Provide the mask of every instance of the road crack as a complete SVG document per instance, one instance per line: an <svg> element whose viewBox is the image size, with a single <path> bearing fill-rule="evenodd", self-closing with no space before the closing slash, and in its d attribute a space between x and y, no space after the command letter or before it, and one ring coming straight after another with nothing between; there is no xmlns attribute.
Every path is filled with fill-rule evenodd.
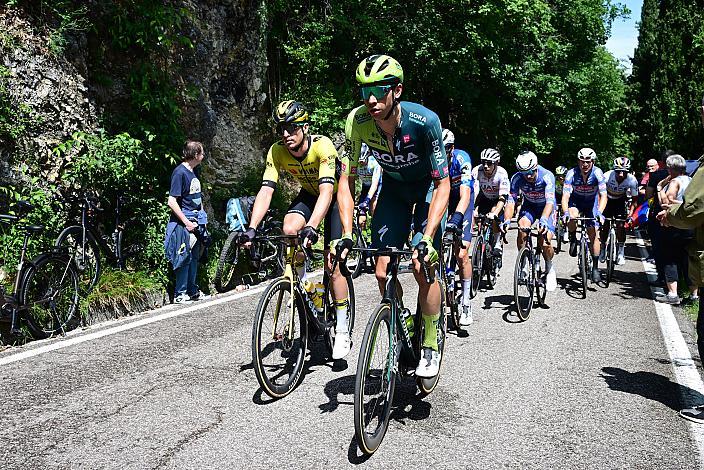
<svg viewBox="0 0 704 470"><path fill-rule="evenodd" d="M215 409L215 420L203 427L196 429L183 438L178 441L175 446L169 448L164 456L160 460L153 470L166 467L172 459L188 445L197 440L204 435L218 428L222 423L224 419L224 412L218 409Z"/></svg>

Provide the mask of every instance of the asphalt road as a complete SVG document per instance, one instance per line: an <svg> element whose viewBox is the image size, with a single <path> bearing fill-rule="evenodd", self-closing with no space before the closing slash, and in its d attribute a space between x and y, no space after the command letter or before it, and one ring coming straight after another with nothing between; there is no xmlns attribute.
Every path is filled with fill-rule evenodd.
<svg viewBox="0 0 704 470"><path fill-rule="evenodd" d="M0 366L3 413L0 417L0 468L341 468L345 467L390 468L694 468L700 466L687 422L677 416L683 389L675 381L637 249L630 238L627 264L619 268L611 288L591 289L586 300L576 297L576 260L563 253L556 258L559 288L547 297L548 308L535 310L527 322L519 323L511 311L514 244L508 245L503 269L495 290L480 292L474 302L475 320L465 337L449 336L439 386L427 399L417 398L414 380L409 379L398 385L391 425L378 453L365 460L354 442L352 395L358 347L369 314L380 299L373 276L365 275L355 283L357 306L356 342L346 362L333 365L322 360L323 345L314 343L303 381L290 396L274 402L261 395L251 364L251 320L260 294L251 291L226 302L178 315L175 306L165 310L174 316L81 343L81 337L158 316L163 310L0 354L0 359L73 340L75 344ZM412 303L412 278L404 276L407 303Z"/></svg>

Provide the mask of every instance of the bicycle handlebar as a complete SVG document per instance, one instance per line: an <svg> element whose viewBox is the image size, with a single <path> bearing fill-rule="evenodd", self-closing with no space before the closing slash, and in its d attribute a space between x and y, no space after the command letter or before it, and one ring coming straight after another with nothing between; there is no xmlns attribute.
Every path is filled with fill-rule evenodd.
<svg viewBox="0 0 704 470"><path fill-rule="evenodd" d="M414 254L415 250L405 250L394 247L376 248L372 248L354 247L353 250L359 252L368 254L374 256L387 256L393 258L397 258L410 257ZM434 273L428 269L428 264L422 256L417 258L421 266L425 278L427 283L432 284L435 280Z"/></svg>

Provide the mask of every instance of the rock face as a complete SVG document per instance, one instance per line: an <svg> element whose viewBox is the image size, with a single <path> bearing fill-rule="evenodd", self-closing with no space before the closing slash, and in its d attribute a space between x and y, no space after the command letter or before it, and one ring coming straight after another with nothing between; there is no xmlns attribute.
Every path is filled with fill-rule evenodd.
<svg viewBox="0 0 704 470"><path fill-rule="evenodd" d="M262 160L264 152L262 140L266 134L265 121L268 109L266 83L266 21L262 0L182 0L181 4L189 13L183 24L183 34L190 38L194 47L170 59L178 73L174 79L196 91L195 99L185 102L182 123L187 135L204 143L209 157L203 168L205 182L226 186L236 183L243 167ZM29 154L37 161L32 170L48 180L57 178L64 164L51 150L77 130L92 131L98 126L105 109L124 98L124 88L119 80L108 84L91 76L89 44L83 32L72 33L71 41L64 54L52 54L48 47L50 30L33 25L31 18L23 17L23 10L8 7L0 15L0 64L9 70L6 85L12 100L25 105L32 110L35 125L15 143L0 142L0 182L13 177L13 168ZM90 9L97 2L86 2Z"/></svg>

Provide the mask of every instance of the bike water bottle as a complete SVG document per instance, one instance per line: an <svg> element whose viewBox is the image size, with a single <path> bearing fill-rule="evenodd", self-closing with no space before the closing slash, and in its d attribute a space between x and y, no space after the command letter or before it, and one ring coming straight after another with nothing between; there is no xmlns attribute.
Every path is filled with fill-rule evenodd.
<svg viewBox="0 0 704 470"><path fill-rule="evenodd" d="M406 327L408 331L409 337L414 337L414 320L413 316L408 308L403 308L401 312L401 318Z"/></svg>
<svg viewBox="0 0 704 470"><path fill-rule="evenodd" d="M305 290L307 291L312 302L317 312L319 313L323 312L323 301L324 293L325 289L323 283L314 283L306 281L304 285Z"/></svg>

